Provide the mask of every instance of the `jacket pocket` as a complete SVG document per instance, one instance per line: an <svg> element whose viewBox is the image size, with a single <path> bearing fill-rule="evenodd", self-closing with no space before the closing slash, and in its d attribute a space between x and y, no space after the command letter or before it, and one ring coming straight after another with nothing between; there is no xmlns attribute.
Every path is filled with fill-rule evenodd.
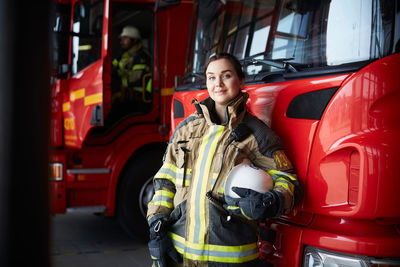
<svg viewBox="0 0 400 267"><path fill-rule="evenodd" d="M176 171L175 169L176 174L176 178L175 185L178 187L185 187L190 186L190 172L187 167L188 163L188 152L182 149L182 147L178 147L177 149L176 164Z"/></svg>
<svg viewBox="0 0 400 267"><path fill-rule="evenodd" d="M175 185L182 187L189 187L191 183L192 173L192 169L195 163L196 159L196 154L198 150L199 142L200 142L199 138L189 138L189 140L179 141L177 143L177 149L176 147L177 156L176 160L177 166L177 173L179 172L178 178Z"/></svg>
<svg viewBox="0 0 400 267"><path fill-rule="evenodd" d="M245 223L244 221L234 216L232 216L228 221L227 217L227 213L223 212L214 206L215 205L210 204L210 232L213 234L210 234L210 243L218 245L230 244L231 245L242 245L257 242L258 239L256 230L257 226L255 221L249 221Z"/></svg>

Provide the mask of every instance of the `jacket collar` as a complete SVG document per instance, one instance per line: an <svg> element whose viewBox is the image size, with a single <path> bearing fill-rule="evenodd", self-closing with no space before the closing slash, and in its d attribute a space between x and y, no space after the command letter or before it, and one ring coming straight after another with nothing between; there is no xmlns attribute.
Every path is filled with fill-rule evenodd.
<svg viewBox="0 0 400 267"><path fill-rule="evenodd" d="M248 94L241 92L238 96L231 100L228 104L226 108L225 115L225 119L223 122L219 122L219 119L215 111L215 102L209 97L200 102L194 100L198 114L202 114L207 122L207 124L212 125L219 124L224 126L228 126L230 129L234 129L242 120L246 112L246 103L248 98Z"/></svg>

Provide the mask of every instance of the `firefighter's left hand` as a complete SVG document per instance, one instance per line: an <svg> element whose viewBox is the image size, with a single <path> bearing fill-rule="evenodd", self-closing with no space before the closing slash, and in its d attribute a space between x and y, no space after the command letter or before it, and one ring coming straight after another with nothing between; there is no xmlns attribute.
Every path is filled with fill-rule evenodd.
<svg viewBox="0 0 400 267"><path fill-rule="evenodd" d="M279 191L271 190L265 193L260 193L255 191L251 189L242 188L238 187L233 187L232 190L241 197L239 198L232 198L228 196L225 196L226 203L224 207L227 211L231 213L245 218L251 220L264 219L273 217L277 217L281 215L284 203L284 199L283 195Z"/></svg>
<svg viewBox="0 0 400 267"><path fill-rule="evenodd" d="M168 267L168 262L167 257L169 257L173 260L178 263L182 263L182 258L179 253L175 249L170 238L167 234L168 219L165 217L157 220L152 223L150 227L150 240L148 243L149 251L153 262L153 266L162 267Z"/></svg>

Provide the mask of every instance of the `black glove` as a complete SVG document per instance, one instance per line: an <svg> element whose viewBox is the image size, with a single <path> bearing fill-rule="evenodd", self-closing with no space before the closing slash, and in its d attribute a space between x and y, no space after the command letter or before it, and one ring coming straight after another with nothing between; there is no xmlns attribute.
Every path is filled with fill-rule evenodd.
<svg viewBox="0 0 400 267"><path fill-rule="evenodd" d="M150 240L148 243L150 253L153 263L158 267L164 267L168 266L167 263L167 258L168 256L176 262L181 264L182 260L181 255L176 251L169 236L168 237L167 232L168 220L164 217L159 219L158 219L151 223L150 228Z"/></svg>
<svg viewBox="0 0 400 267"><path fill-rule="evenodd" d="M255 191L251 189L247 189L238 187L232 187L232 190L240 196L240 198L233 198L225 195L225 199L226 203L224 206L225 209L232 214L238 215L250 220L264 219L268 218L277 217L281 215L283 210L284 204L284 199L283 194L275 190L271 190L265 193L260 193Z"/></svg>

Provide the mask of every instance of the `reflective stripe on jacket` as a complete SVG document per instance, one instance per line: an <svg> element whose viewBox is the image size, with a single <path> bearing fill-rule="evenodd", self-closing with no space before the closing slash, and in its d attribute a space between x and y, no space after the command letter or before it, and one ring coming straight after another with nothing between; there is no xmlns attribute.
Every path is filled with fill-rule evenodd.
<svg viewBox="0 0 400 267"><path fill-rule="evenodd" d="M183 255L184 261L184 266L247 266L258 259L257 234L257 223L253 221L245 222L241 219L234 217L228 220L226 212L212 204L205 194L213 188L212 196L223 202L223 191L225 179L231 169L245 158L267 171L273 170L275 175L279 175L279 171L293 172L290 162L286 161L287 168L282 168L283 164L276 162L275 155L279 151L280 159L284 158L282 143L269 127L246 111L247 93L241 94L228 105L224 122L220 124L215 123L216 117L213 100L208 98L197 104L199 110L180 123L171 137L162 167L154 177L154 184L156 193L148 207L148 219L150 223L159 213L168 214L174 223L170 228L170 235L177 251ZM241 121L251 129L252 134L239 143L235 141L227 146L232 132ZM290 211L294 204L295 195L291 186L275 185L274 190L278 190L285 195L285 212Z"/></svg>

